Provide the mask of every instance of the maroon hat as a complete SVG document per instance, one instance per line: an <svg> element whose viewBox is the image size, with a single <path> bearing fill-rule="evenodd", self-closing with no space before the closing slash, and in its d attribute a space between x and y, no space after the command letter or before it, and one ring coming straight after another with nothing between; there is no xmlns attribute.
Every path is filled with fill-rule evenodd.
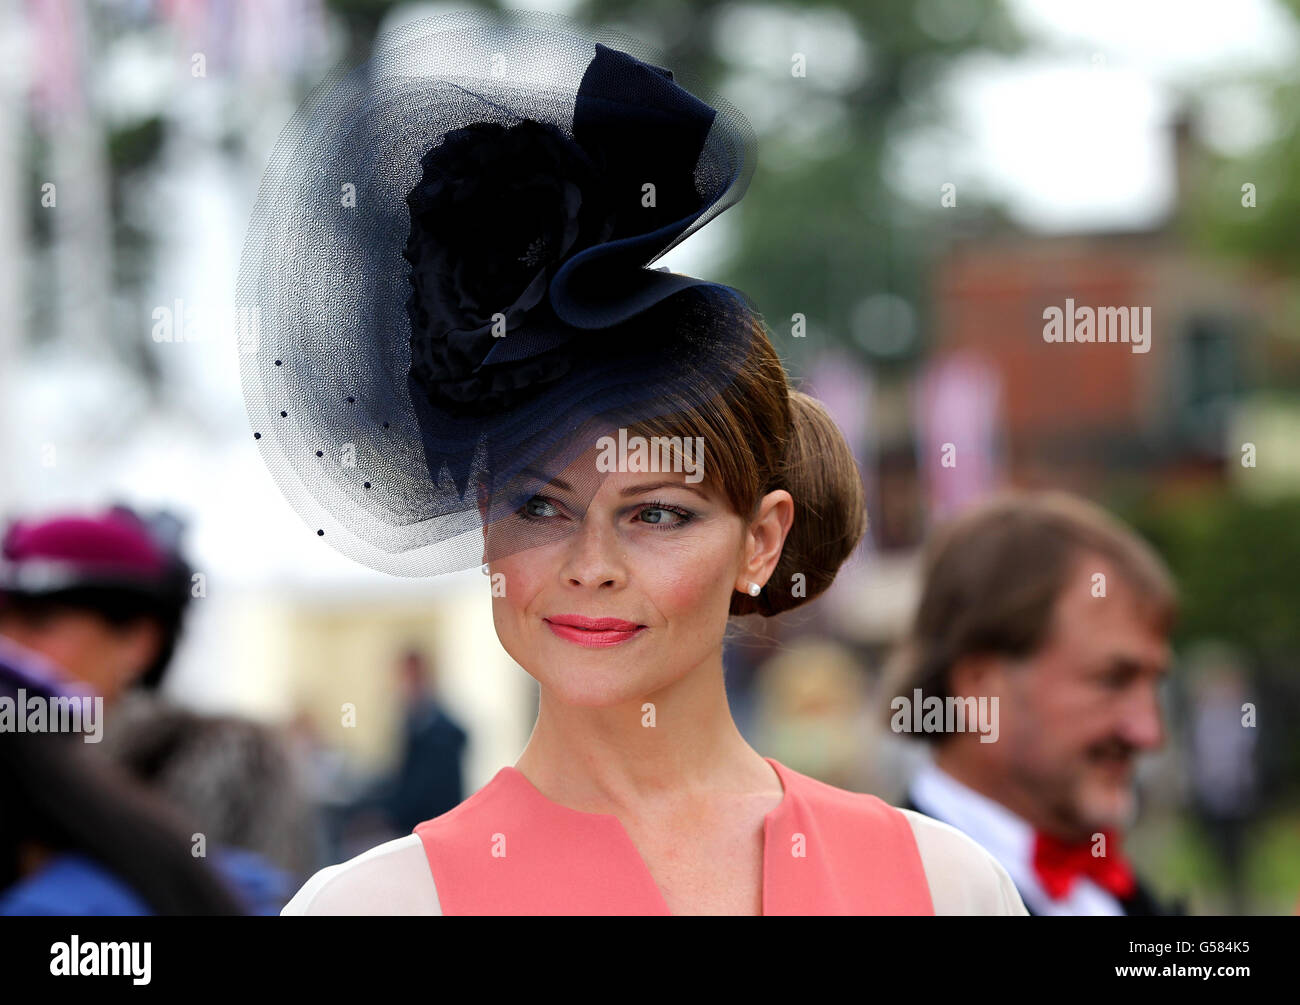
<svg viewBox="0 0 1300 1005"><path fill-rule="evenodd" d="M164 629L164 641L152 663L138 681L145 688L157 687L164 676L180 634L184 613L190 602L192 569L180 549L184 521L165 510L143 515L124 505L115 505L100 514L56 516L12 522L0 543L0 607L22 610L62 609L89 610L118 625L146 616Z"/></svg>
<svg viewBox="0 0 1300 1005"><path fill-rule="evenodd" d="M0 591L25 594L41 594L88 587L157 588L168 578L173 560L145 523L126 507L114 507L102 514L89 516L69 515L26 521L18 520L9 525L0 548Z"/></svg>

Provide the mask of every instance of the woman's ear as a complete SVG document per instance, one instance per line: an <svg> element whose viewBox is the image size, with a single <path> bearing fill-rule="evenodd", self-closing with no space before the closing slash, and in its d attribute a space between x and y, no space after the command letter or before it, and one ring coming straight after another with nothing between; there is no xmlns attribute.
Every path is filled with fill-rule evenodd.
<svg viewBox="0 0 1300 1005"><path fill-rule="evenodd" d="M741 570L742 580L736 586L737 591L748 592L749 582L764 586L775 570L794 517L794 506L792 497L788 491L781 489L766 494L760 502L756 516L749 524L744 541L744 559Z"/></svg>

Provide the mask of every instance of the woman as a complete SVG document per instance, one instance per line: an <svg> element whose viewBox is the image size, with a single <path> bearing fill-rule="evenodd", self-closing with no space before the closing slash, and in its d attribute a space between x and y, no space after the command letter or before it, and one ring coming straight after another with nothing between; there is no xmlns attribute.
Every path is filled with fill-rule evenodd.
<svg viewBox="0 0 1300 1005"><path fill-rule="evenodd" d="M646 266L741 195L753 167L753 132L731 106L690 93L631 39L587 40L554 18L514 13L507 22L480 13L418 26L383 40L365 72L312 97L277 152L242 271L246 303L261 320L243 370L255 435L286 492L327 542L382 571L425 575L481 563L490 578L495 628L506 651L540 683L539 719L519 760L454 809L309 880L283 914L570 914L1025 913L1005 871L956 830L802 775L748 747L732 720L723 686L722 643L730 615L782 613L820 595L862 537L866 521L860 477L842 435L816 401L791 388L759 314L738 290ZM357 214L321 210L340 178L353 179Z"/></svg>

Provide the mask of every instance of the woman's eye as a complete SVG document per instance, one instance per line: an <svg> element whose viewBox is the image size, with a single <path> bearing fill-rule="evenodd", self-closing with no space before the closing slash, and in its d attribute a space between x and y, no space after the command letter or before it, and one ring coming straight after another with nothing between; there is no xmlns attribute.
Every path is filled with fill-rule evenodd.
<svg viewBox="0 0 1300 1005"><path fill-rule="evenodd" d="M691 520L693 516L690 512L665 505L646 505L637 511L636 520L661 529L674 529L683 526ZM536 495L527 499L516 511L520 518L526 520L538 520L562 517L563 513L554 502L545 497Z"/></svg>
<svg viewBox="0 0 1300 1005"><path fill-rule="evenodd" d="M558 512L553 504L543 497L534 495L521 506L521 515L531 518L539 518L558 515Z"/></svg>
<svg viewBox="0 0 1300 1005"><path fill-rule="evenodd" d="M659 506L652 506L641 509L638 514L642 522L656 526L673 527L684 525L689 519L689 515L683 512Z"/></svg>

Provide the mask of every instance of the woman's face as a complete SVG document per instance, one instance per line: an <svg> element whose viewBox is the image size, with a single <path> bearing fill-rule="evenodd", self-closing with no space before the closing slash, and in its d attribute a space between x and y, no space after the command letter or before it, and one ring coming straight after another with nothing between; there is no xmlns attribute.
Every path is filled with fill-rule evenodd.
<svg viewBox="0 0 1300 1005"><path fill-rule="evenodd" d="M771 531L780 521L762 520L757 536L719 494L679 472L617 472L593 477L595 453L583 457L548 485L536 484L517 516L493 524L487 537L495 629L506 651L550 693L569 704L601 707L641 698L677 681L704 664L719 664L732 593L751 579L763 584L779 556L780 543L771 549ZM582 624L594 619L618 619L614 626Z"/></svg>

